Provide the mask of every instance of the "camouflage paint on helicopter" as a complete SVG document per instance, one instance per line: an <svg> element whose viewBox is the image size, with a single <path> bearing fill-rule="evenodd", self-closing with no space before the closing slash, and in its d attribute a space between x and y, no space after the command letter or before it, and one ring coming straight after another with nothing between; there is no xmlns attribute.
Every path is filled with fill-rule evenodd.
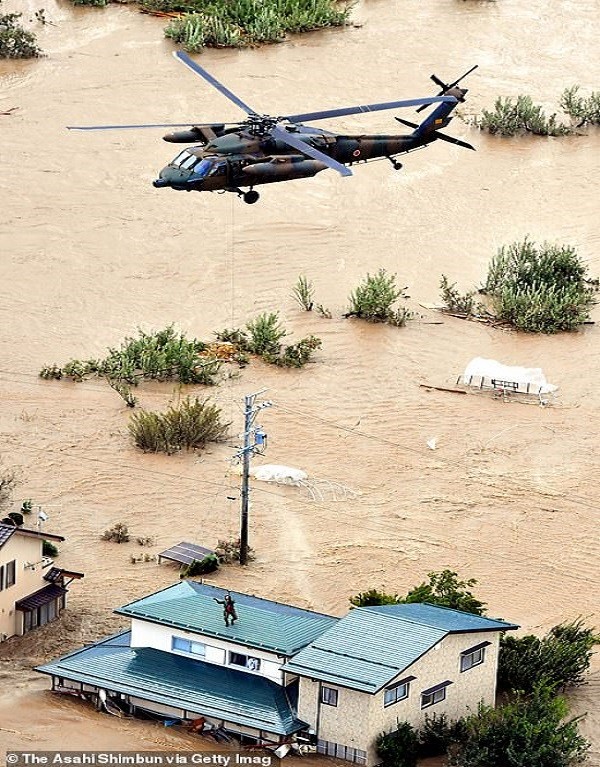
<svg viewBox="0 0 600 767"><path fill-rule="evenodd" d="M259 115L183 52L177 51L175 57L206 80L247 113L248 118L237 124L203 124L163 136L164 140L175 143L197 143L178 154L161 172L153 184L157 188L169 187L176 190L234 192L251 204L260 198L255 186L294 179L311 177L328 168L333 168L343 175L353 175L348 165L382 158L388 158L396 170L403 167L394 157L418 149L438 139L471 149L471 144L438 132L452 120L451 114L459 102L464 102L467 90L456 86L475 66L453 83L447 85L434 75L430 78L443 89L437 96L358 106L280 117ZM305 122L353 114L418 105L419 111L432 104L437 105L434 111L419 125L397 118L399 122L413 128L413 132L406 135L340 135L305 124ZM127 126L96 126L73 128L81 130L158 127L163 125L131 125ZM183 127L190 123L170 124Z"/></svg>

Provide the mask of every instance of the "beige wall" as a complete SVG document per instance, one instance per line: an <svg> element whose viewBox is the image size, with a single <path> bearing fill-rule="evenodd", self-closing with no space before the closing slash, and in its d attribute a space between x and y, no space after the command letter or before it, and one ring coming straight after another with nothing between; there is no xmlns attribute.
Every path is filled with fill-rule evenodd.
<svg viewBox="0 0 600 767"><path fill-rule="evenodd" d="M6 634L6 638L22 632L22 613L15 610L15 602L33 593L44 586L49 585L42 579L47 569L42 570L41 562L42 556L42 539L23 535L16 532L0 549L0 565L5 565L12 560L16 560L16 581L14 585L0 591L0 642ZM24 568L25 563L37 563L34 568Z"/></svg>
<svg viewBox="0 0 600 767"><path fill-rule="evenodd" d="M451 720L476 711L479 702L494 706L496 683L496 669L499 639L499 632L481 632L447 636L414 664L400 673L395 680L411 676L417 677L410 682L408 698L384 708L384 690L372 695L324 683L328 686L338 690L338 707L319 704L320 683L301 677L298 716L317 730L319 739L366 751L369 766L378 763L374 745L378 734L395 728L398 721L407 721L419 729L427 716L446 714ZM486 647L484 663L460 673L460 653L485 641L492 642ZM421 692L448 680L452 682L446 689L446 699L421 710Z"/></svg>

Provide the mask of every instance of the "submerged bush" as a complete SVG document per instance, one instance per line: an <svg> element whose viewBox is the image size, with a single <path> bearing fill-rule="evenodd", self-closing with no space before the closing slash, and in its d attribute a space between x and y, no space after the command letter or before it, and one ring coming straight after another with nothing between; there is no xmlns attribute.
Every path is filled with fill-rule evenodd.
<svg viewBox="0 0 600 767"><path fill-rule="evenodd" d="M114 383L134 385L145 379L154 379L162 381L175 380L185 384L195 384L214 385L216 376L220 370L221 364L218 360L199 356L207 348L207 344L196 339L188 340L183 333L178 334L172 325L151 334L138 329L138 337L126 337L119 349L109 348L107 357L102 360L71 360L61 368L56 365L46 366L40 371L40 378L60 380L64 376L76 381L83 381L87 375L95 375L107 378L129 405L131 398L122 385L117 389Z"/></svg>
<svg viewBox="0 0 600 767"><path fill-rule="evenodd" d="M406 288L398 288L396 284L396 275L388 275L385 269L381 269L374 275L368 274L363 283L356 288L349 297L350 303L349 311L343 316L348 317L353 316L372 322L382 322L402 327L413 314L404 308L394 308L394 304L399 297L407 298L404 292Z"/></svg>
<svg viewBox="0 0 600 767"><path fill-rule="evenodd" d="M192 399L188 397L177 406L171 406L164 414L142 410L131 416L128 428L136 446L147 452L164 452L171 454L182 449L199 449L205 446L207 442L217 442L225 437L229 424L222 424L220 408L206 400Z"/></svg>
<svg viewBox="0 0 600 767"><path fill-rule="evenodd" d="M598 281L592 281L587 276L587 268L572 247L547 244L538 246L526 238L523 242L517 242L501 248L490 264L486 281L482 290L491 296L493 307L498 318L521 330L549 333L574 329L589 319L589 311L595 303L595 294L598 289Z"/></svg>
<svg viewBox="0 0 600 767"><path fill-rule="evenodd" d="M480 305L476 304L475 299L476 291L472 291L461 295L456 287L456 283L450 284L447 277L442 274L440 281L440 285L441 295L446 311L469 316L481 310Z"/></svg>
<svg viewBox="0 0 600 767"><path fill-rule="evenodd" d="M36 43L36 38L34 33L24 29L18 21L23 14L17 13L4 14L0 13L0 58L31 58L38 57L42 52ZM2 4L2 0L0 0L0 7Z"/></svg>
<svg viewBox="0 0 600 767"><path fill-rule="evenodd" d="M247 333L239 328L227 329L216 333L217 341L233 344L239 354L251 353L261 356L264 361L282 367L302 367L309 362L314 351L321 347L322 343L320 339L312 335L302 339L295 344L283 346L280 340L287 335L287 331L280 325L278 312L260 314L257 318L246 325Z"/></svg>
<svg viewBox="0 0 600 767"><path fill-rule="evenodd" d="M499 97L495 102L494 111L482 110L482 116L474 122L482 130L486 130L490 133L506 136L513 136L525 133L546 136L559 136L573 133L570 127L557 121L557 115L553 114L547 118L541 106L534 104L530 96L519 95L515 103L511 98Z"/></svg>
<svg viewBox="0 0 600 767"><path fill-rule="evenodd" d="M561 97L560 105L562 109L574 119L579 120L577 128L587 123L595 125L600 125L600 92L592 92L589 97L584 97L579 95L579 86L575 85L565 90Z"/></svg>
<svg viewBox="0 0 600 767"><path fill-rule="evenodd" d="M219 566L219 562L215 554L209 554L201 560L193 560L190 564L182 566L180 574L181 579L210 573L216 571Z"/></svg>
<svg viewBox="0 0 600 767"><path fill-rule="evenodd" d="M227 0L143 0L141 4L144 9L164 12L179 11L185 14L169 23L165 31L166 36L182 44L187 51L196 52L207 46L220 47L240 47L261 43L274 43L283 40L288 33L303 32L330 26L340 26L346 23L350 13L350 4L340 5L332 0Z"/></svg>

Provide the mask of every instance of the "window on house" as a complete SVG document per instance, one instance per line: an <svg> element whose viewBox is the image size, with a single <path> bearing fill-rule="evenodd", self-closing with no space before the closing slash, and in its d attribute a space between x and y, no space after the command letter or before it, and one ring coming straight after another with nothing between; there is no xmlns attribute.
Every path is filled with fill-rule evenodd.
<svg viewBox="0 0 600 767"><path fill-rule="evenodd" d="M206 646L202 643L175 636L172 636L172 641L171 645L172 649L181 652L189 653L201 657L205 657Z"/></svg>
<svg viewBox="0 0 600 767"><path fill-rule="evenodd" d="M324 704L334 706L338 706L338 690L329 687L323 686L321 689L321 702Z"/></svg>
<svg viewBox="0 0 600 767"><path fill-rule="evenodd" d="M460 671L463 672L468 670L473 667L484 663L485 657L485 649L491 642L484 642L476 646L469 648L461 653L460 658Z"/></svg>
<svg viewBox="0 0 600 767"><path fill-rule="evenodd" d="M4 565L0 565L0 590L1 592L4 588L4 573L5 569Z"/></svg>
<svg viewBox="0 0 600 767"><path fill-rule="evenodd" d="M408 697L409 693L410 682L416 677L411 677L401 680L385 689L384 694L384 707L392 705Z"/></svg>
<svg viewBox="0 0 600 767"><path fill-rule="evenodd" d="M259 658L235 652L229 652L229 663L232 665L240 666L252 671L259 671L261 662Z"/></svg>
<svg viewBox="0 0 600 767"><path fill-rule="evenodd" d="M15 584L16 580L16 560L11 560L13 561L7 563L6 568L6 588L7 588Z"/></svg>
<svg viewBox="0 0 600 767"><path fill-rule="evenodd" d="M446 699L446 688L453 683L450 681L446 681L442 683L426 690L421 693L421 709L434 705Z"/></svg>

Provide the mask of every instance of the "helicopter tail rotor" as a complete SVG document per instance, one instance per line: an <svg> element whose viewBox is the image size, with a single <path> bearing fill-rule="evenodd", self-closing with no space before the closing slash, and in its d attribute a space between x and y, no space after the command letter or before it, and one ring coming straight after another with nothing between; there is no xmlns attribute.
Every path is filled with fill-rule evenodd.
<svg viewBox="0 0 600 767"><path fill-rule="evenodd" d="M468 75L476 69L479 65L475 65L453 82L448 84L443 82L443 81L433 73L429 78L441 89L437 96L442 96L455 87ZM426 107L422 105L415 111L419 112ZM461 99L457 96L460 100L464 100L464 92Z"/></svg>

